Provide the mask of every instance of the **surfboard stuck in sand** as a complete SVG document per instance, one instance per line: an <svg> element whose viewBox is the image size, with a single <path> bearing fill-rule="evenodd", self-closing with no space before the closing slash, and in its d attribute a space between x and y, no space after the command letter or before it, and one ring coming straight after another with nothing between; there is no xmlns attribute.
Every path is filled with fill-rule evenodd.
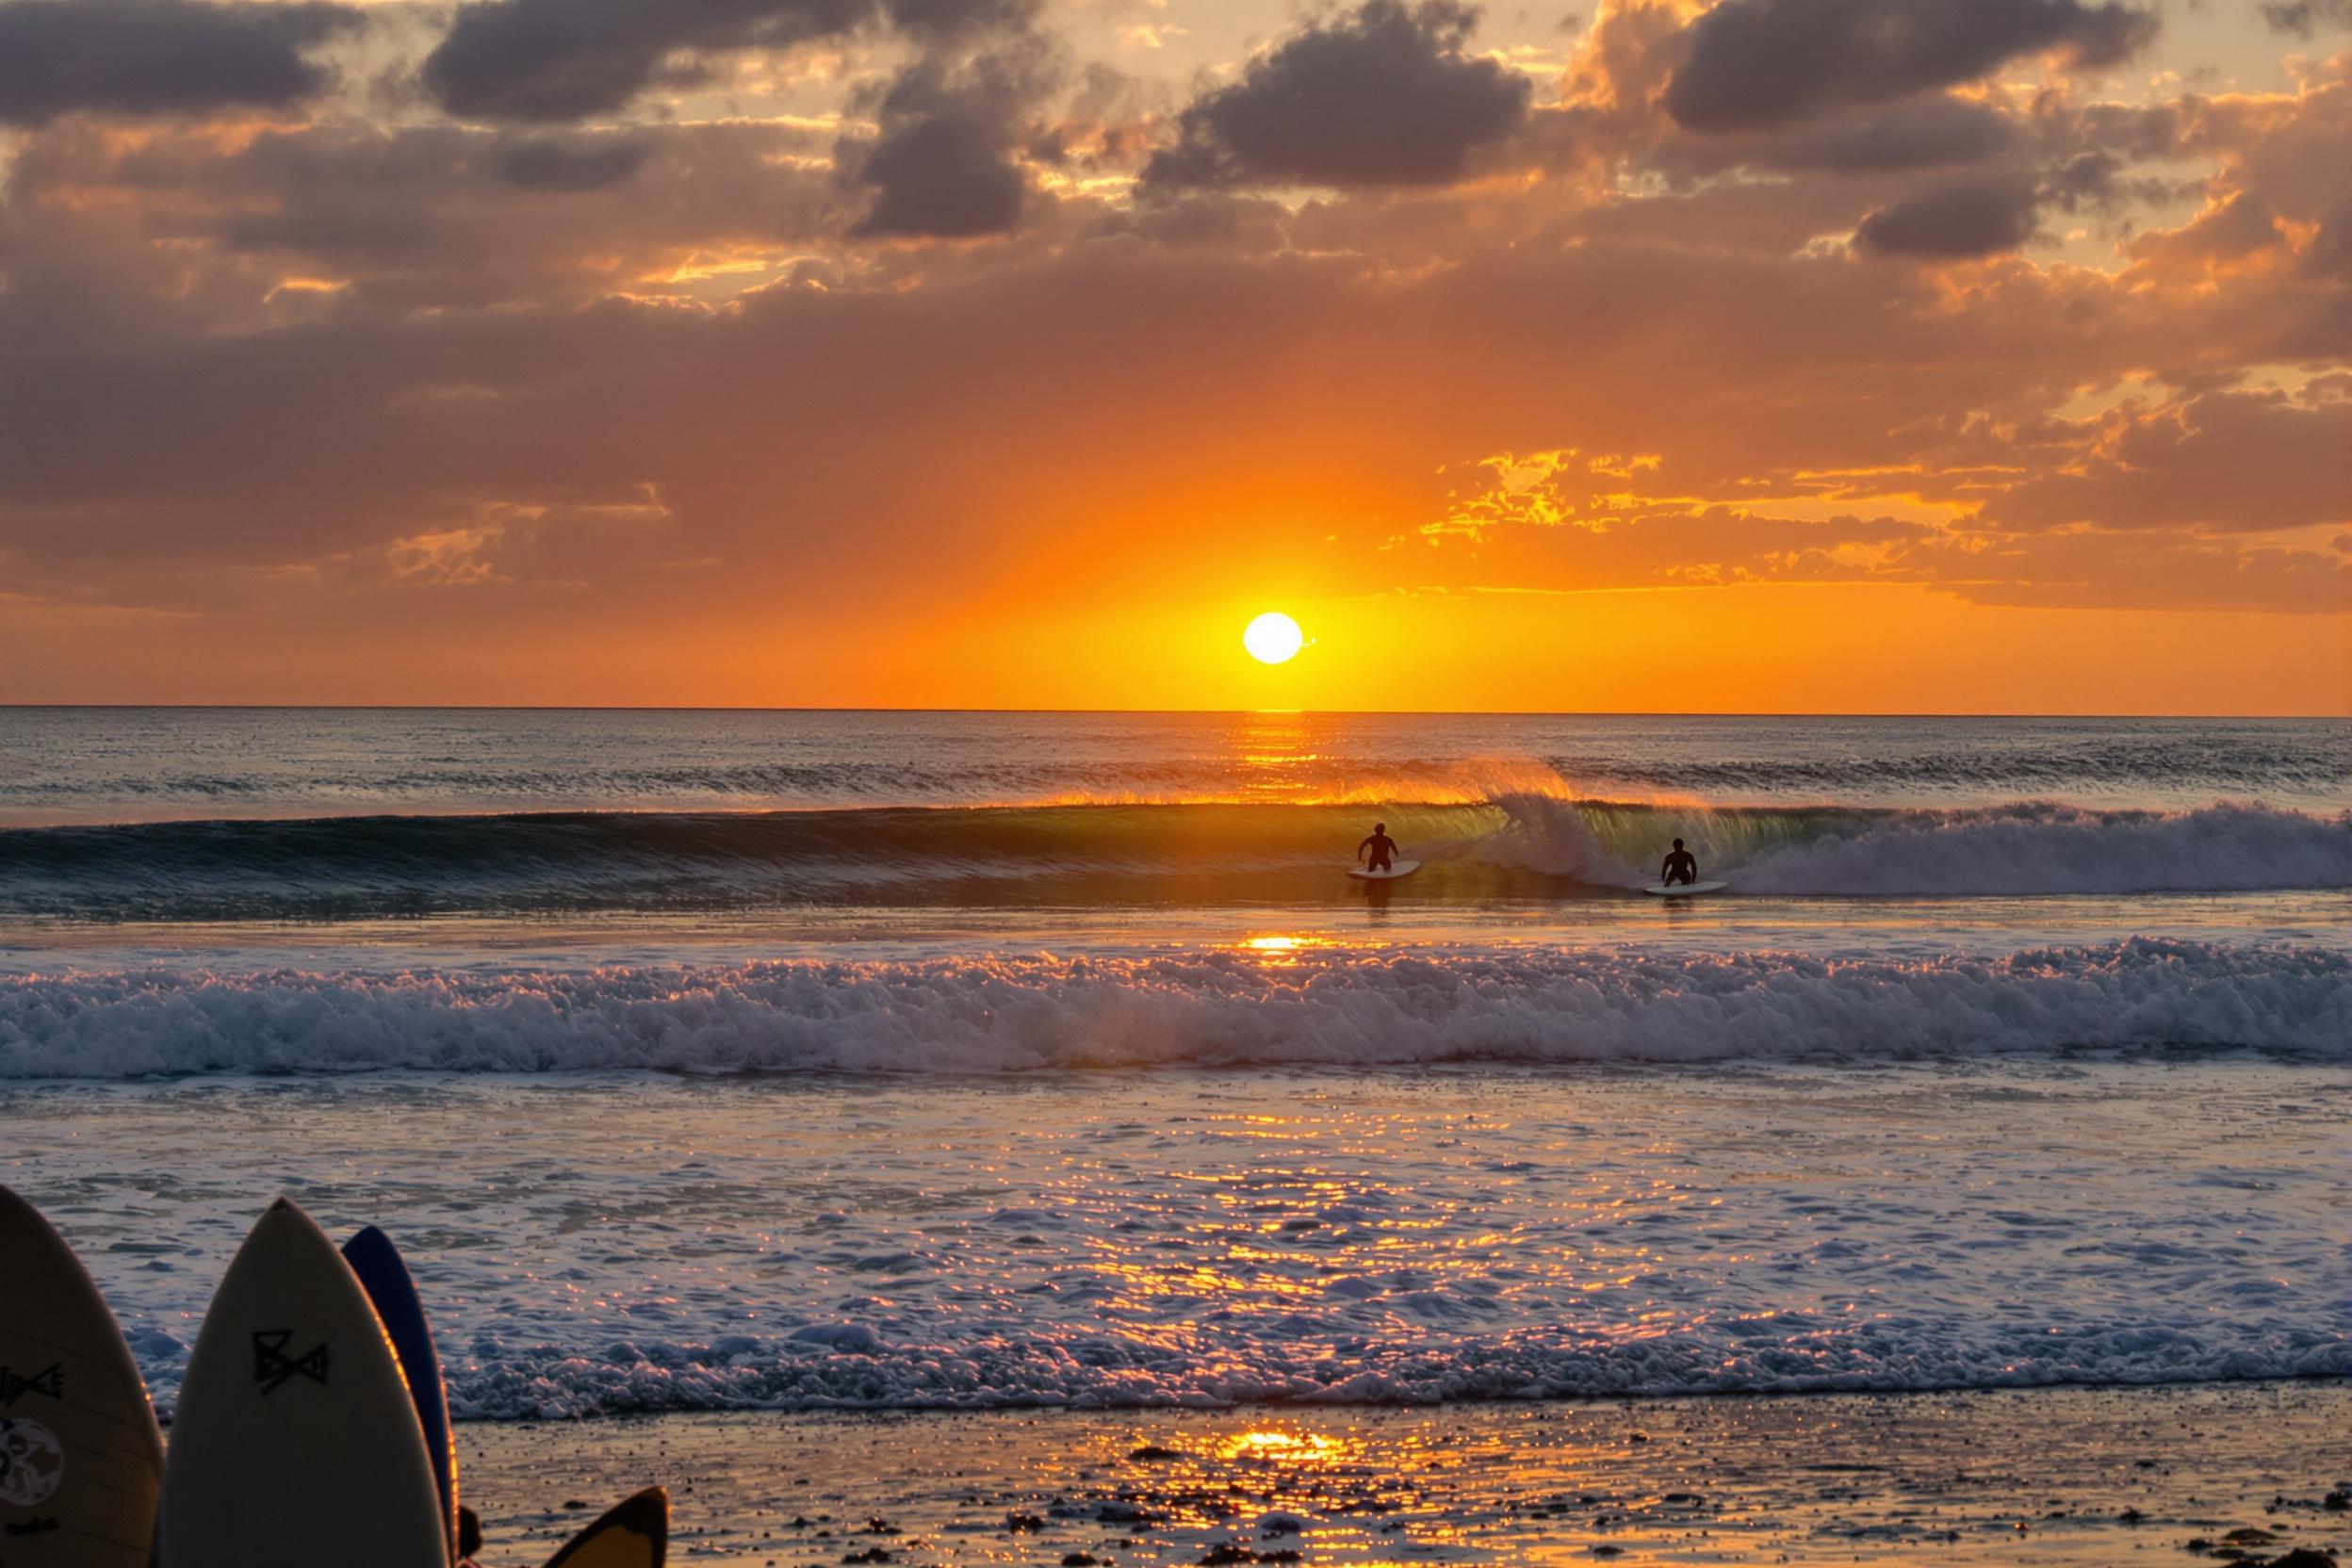
<svg viewBox="0 0 2352 1568"><path fill-rule="evenodd" d="M1720 891L1729 887L1725 881L1714 880L1677 885L1653 884L1645 886L1640 890L1650 895L1668 898L1685 897Z"/></svg>
<svg viewBox="0 0 2352 1568"><path fill-rule="evenodd" d="M1368 881L1392 881L1411 874L1419 869L1421 862L1408 859L1396 860L1388 869L1374 870L1360 866L1350 868L1348 873L1351 877Z"/></svg>

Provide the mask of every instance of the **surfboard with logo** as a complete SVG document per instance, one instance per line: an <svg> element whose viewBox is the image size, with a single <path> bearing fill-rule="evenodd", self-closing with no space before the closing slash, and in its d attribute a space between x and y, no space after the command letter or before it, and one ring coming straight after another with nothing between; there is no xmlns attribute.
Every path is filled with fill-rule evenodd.
<svg viewBox="0 0 2352 1568"><path fill-rule="evenodd" d="M1373 881L1391 881L1410 875L1420 868L1421 861L1409 859L1397 859L1390 867L1377 870L1360 866L1349 869L1348 874L1359 880Z"/></svg>
<svg viewBox="0 0 2352 1568"><path fill-rule="evenodd" d="M161 1476L162 1444L149 1396L116 1319L71 1248L38 1210L6 1186L0 1186L0 1563L8 1568L147 1568Z"/></svg>
<svg viewBox="0 0 2352 1568"><path fill-rule="evenodd" d="M449 1560L449 1537L424 1438L392 1345L363 1286L332 1242L299 1206L282 1197L262 1216L231 1263L204 1320L185 1375L164 1469L156 1538L157 1568L433 1568Z"/></svg>
<svg viewBox="0 0 2352 1568"><path fill-rule="evenodd" d="M668 1498L665 1489L656 1485L643 1490L627 1498L579 1533L548 1560L546 1568L663 1568L668 1523Z"/></svg>
<svg viewBox="0 0 2352 1568"><path fill-rule="evenodd" d="M459 1497L457 1467L444 1379L432 1332L414 1282L398 1250L384 1232L371 1224L353 1235L342 1248L343 1255L367 1293L394 1348L425 1440L454 1552Z"/></svg>

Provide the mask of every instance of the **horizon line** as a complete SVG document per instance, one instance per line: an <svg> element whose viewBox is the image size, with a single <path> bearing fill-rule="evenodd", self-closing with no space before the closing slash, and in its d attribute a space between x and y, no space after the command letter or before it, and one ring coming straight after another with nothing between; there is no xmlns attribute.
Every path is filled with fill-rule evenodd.
<svg viewBox="0 0 2352 1568"><path fill-rule="evenodd" d="M1725 710L1338 709L1011 707L956 707L829 705L384 702L0 702L0 711L122 710L298 712L522 712L882 714L953 716L1040 715L1159 717L1278 715L1348 718L1384 717L1491 718L2011 719L2126 719L2216 721L2352 721L2352 711L2195 712L2173 710Z"/></svg>

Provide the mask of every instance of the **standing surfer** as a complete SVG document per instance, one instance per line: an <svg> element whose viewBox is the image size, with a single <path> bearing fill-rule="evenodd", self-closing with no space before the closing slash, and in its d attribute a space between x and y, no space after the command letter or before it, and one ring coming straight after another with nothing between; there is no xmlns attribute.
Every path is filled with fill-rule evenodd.
<svg viewBox="0 0 2352 1568"><path fill-rule="evenodd" d="M1368 869L1375 872L1384 872L1392 869L1394 856L1397 846L1395 841L1386 835L1384 823L1376 823L1373 832L1360 842L1357 852L1358 861L1364 861L1368 848L1370 855Z"/></svg>
<svg viewBox="0 0 2352 1568"><path fill-rule="evenodd" d="M1686 850L1683 839L1675 838L1673 841L1673 849L1661 864L1661 884L1668 887L1693 884L1697 881L1697 867L1694 856Z"/></svg>

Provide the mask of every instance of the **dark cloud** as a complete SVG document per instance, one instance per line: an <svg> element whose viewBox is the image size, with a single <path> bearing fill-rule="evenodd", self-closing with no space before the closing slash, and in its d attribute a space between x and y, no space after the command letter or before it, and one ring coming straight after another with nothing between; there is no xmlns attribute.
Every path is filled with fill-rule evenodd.
<svg viewBox="0 0 2352 1568"><path fill-rule="evenodd" d="M1980 162L2012 149L2018 131L2007 116L1984 104L1940 95L1886 106L1850 121L1791 127L1775 136L1770 166L1839 172L1874 172Z"/></svg>
<svg viewBox="0 0 2352 1568"><path fill-rule="evenodd" d="M2087 525L2115 530L2186 526L2202 530L2249 532L2352 522L2352 400L2296 401L2276 394L2226 392L2206 394L2168 407L2124 406L2106 419L2095 446L2061 470L2025 479L1984 510L1984 522L2018 532Z"/></svg>
<svg viewBox="0 0 2352 1568"><path fill-rule="evenodd" d="M529 189L558 191L594 190L619 184L633 177L652 154L651 144L640 139L605 138L577 142L535 137L507 144L496 155L495 166L499 176L511 184Z"/></svg>
<svg viewBox="0 0 2352 1568"><path fill-rule="evenodd" d="M877 106L880 135L869 142L846 143L840 154L849 185L872 192L872 204L856 230L862 235L907 237L968 238L1011 232L1019 223L1028 198L1028 178L1017 156L1031 106L1050 87L1054 75L1039 48L1016 45L958 65L926 58L900 73Z"/></svg>
<svg viewBox="0 0 2352 1568"><path fill-rule="evenodd" d="M1688 51L1663 95L1667 111L1686 129L1727 132L1794 121L1834 106L1882 102L1974 79L2018 55L2056 50L2083 66L2109 66L2128 57L2154 36L2153 15L2120 4L2083 4L2082 0L1726 0L1690 24L1685 40Z"/></svg>
<svg viewBox="0 0 2352 1568"><path fill-rule="evenodd" d="M1956 182L1870 213L1857 228L1856 238L1864 250L1882 255L1952 259L1987 255L2018 249L2033 234L2036 203L2034 188L2020 179Z"/></svg>
<svg viewBox="0 0 2352 1568"><path fill-rule="evenodd" d="M302 99L326 85L326 73L303 53L363 20L358 9L329 4L210 4L186 0L19 0L0 5L0 122L35 126L74 111L159 117L237 106L276 107Z"/></svg>
<svg viewBox="0 0 2352 1568"><path fill-rule="evenodd" d="M1682 190L1729 169L1745 168L1792 173L1860 176L1982 164L2013 156L2023 151L2026 132L2021 120L1989 105L1936 93L1823 119L1730 133L1668 134L1642 154L1643 166L1663 175L1674 189Z"/></svg>
<svg viewBox="0 0 2352 1568"><path fill-rule="evenodd" d="M1351 188L1442 185L1462 177L1477 154L1520 130L1528 119L1528 82L1492 60L1463 54L1478 13L1454 0L1366 0L1359 8L1292 36L1249 67L1239 82L1206 94L1182 111L1177 144L1154 155L1142 174L1145 190L1296 186Z"/></svg>
<svg viewBox="0 0 2352 1568"><path fill-rule="evenodd" d="M2352 0L2269 0L2259 8L2264 20L2274 30L2308 38L2321 25L2352 26Z"/></svg>
<svg viewBox="0 0 2352 1568"><path fill-rule="evenodd" d="M159 331L148 312L194 313L220 331L285 323L295 309L453 307L520 301L581 302L619 290L663 291L663 279L704 259L734 262L808 245L838 227L838 195L825 157L832 138L809 126L742 122L650 125L621 132L494 131L439 123L380 130L335 118L227 142L203 126L157 128L132 139L75 118L22 138L0 215L0 341L50 336L88 308L134 335ZM122 214L143 213L139 240L122 233Z"/></svg>
<svg viewBox="0 0 2352 1568"><path fill-rule="evenodd" d="M698 57L753 49L780 50L869 27L894 27L921 37L941 37L1016 23L1029 14L1029 0L468 0L422 67L427 90L450 113L472 119L545 122L570 121L620 110L649 87L664 81L695 79Z"/></svg>

